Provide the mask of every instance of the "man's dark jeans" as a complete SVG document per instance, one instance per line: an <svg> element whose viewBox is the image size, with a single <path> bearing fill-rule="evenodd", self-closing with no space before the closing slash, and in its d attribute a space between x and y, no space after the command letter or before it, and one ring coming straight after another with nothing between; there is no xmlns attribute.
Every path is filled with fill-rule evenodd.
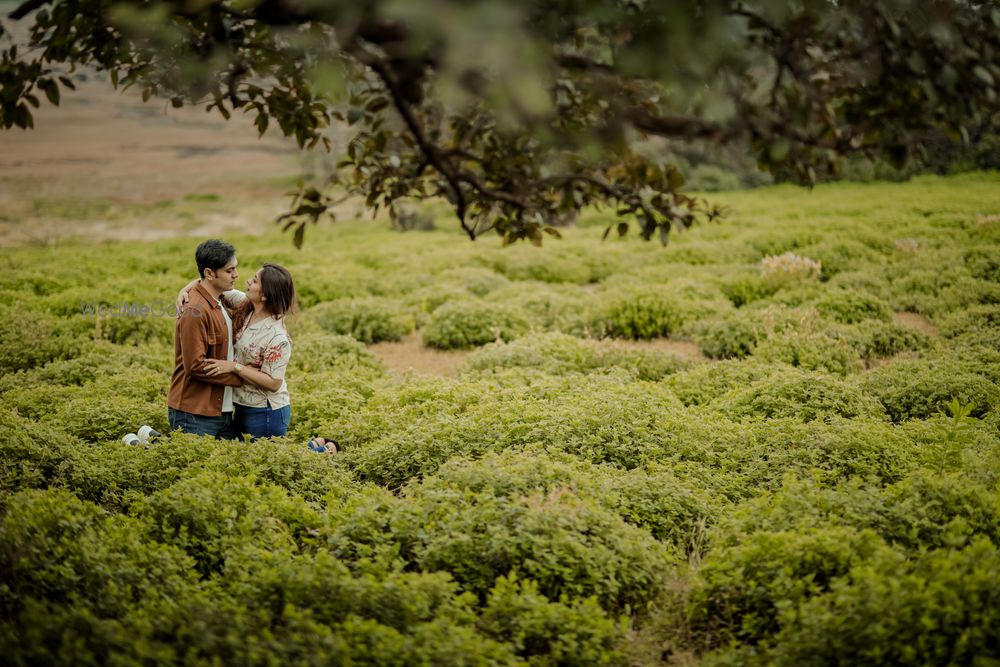
<svg viewBox="0 0 1000 667"><path fill-rule="evenodd" d="M218 439L235 440L241 437L236 425L233 412L224 413L218 417L211 417L203 416L168 408L168 418L171 431L179 429L186 433L212 436Z"/></svg>

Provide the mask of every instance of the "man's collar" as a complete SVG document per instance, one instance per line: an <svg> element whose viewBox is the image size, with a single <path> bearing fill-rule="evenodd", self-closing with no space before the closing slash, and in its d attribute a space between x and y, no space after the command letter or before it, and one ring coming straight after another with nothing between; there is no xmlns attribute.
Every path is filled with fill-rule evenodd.
<svg viewBox="0 0 1000 667"><path fill-rule="evenodd" d="M213 296L210 291L199 282L195 284L194 289L198 291L206 300L211 308L221 308L220 300L221 296L217 297Z"/></svg>

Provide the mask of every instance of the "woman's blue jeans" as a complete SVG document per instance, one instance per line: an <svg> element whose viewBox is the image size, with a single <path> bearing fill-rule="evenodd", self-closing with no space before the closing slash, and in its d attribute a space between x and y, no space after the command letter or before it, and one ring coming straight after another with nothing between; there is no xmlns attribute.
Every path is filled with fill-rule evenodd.
<svg viewBox="0 0 1000 667"><path fill-rule="evenodd" d="M237 424L241 431L250 435L254 438L273 437L278 437L286 435L290 422L291 411L290 406L274 409L267 407L259 408L249 407L237 404L236 409Z"/></svg>

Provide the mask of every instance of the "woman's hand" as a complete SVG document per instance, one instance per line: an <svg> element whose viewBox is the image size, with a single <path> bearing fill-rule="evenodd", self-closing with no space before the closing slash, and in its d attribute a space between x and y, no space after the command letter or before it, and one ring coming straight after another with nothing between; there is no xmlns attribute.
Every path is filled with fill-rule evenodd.
<svg viewBox="0 0 1000 667"><path fill-rule="evenodd" d="M180 317L183 311L184 306L189 299L187 288L181 290L178 294L176 301L176 309L177 317Z"/></svg>
<svg viewBox="0 0 1000 667"><path fill-rule="evenodd" d="M210 359L205 361L204 369L207 375L212 377L227 373L235 373L236 361Z"/></svg>
<svg viewBox="0 0 1000 667"><path fill-rule="evenodd" d="M176 314L178 318L182 315L183 309L189 299L189 292L198 282L197 280L193 280L179 291L175 302L176 308Z"/></svg>

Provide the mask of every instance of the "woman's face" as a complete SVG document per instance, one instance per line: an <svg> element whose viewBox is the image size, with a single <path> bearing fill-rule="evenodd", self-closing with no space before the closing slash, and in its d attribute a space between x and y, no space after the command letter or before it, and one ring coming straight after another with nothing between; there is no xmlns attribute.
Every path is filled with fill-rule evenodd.
<svg viewBox="0 0 1000 667"><path fill-rule="evenodd" d="M262 269L259 269L247 282L247 294L249 299L255 304L259 304L263 299L260 280L261 280Z"/></svg>

